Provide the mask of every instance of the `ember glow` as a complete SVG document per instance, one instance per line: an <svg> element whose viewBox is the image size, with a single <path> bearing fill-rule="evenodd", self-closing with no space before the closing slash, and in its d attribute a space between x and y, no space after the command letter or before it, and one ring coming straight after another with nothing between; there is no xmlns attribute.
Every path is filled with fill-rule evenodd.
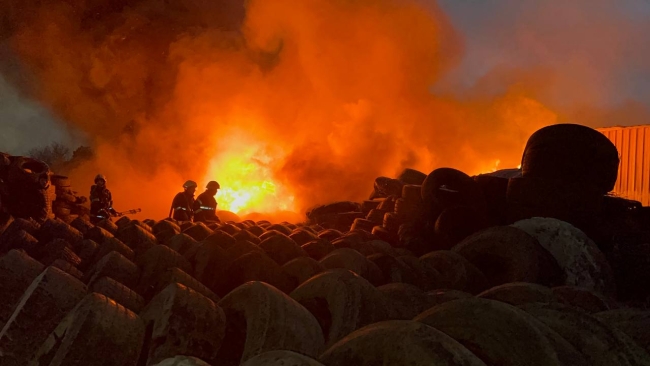
<svg viewBox="0 0 650 366"><path fill-rule="evenodd" d="M480 174L486 174L490 173L495 172L500 169L502 169L499 166L501 162L501 160L500 159L496 159L493 163L493 166L489 166L481 169Z"/></svg>
<svg viewBox="0 0 650 366"><path fill-rule="evenodd" d="M273 166L277 161L279 152L273 150L262 141L258 141L240 131L220 138L220 153L210 161L208 173L203 181L217 180L222 186L217 195L220 210L227 210L241 215L254 212L295 211L293 194L280 183L276 181L273 172Z"/></svg>

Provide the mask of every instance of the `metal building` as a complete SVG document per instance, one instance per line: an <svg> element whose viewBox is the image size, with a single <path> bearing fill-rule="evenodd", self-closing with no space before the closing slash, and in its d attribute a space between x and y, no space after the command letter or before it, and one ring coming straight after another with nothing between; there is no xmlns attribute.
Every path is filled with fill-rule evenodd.
<svg viewBox="0 0 650 366"><path fill-rule="evenodd" d="M643 206L650 206L650 125L643 125L641 126L619 127L610 127L596 129L607 137L614 143L618 150L620 158L620 162L617 181L614 190L615 194L625 198L641 202Z"/></svg>

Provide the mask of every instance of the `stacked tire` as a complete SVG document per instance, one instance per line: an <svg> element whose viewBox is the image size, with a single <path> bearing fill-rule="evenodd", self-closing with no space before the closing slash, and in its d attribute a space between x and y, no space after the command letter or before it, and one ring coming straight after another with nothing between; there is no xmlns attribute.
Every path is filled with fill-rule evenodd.
<svg viewBox="0 0 650 366"><path fill-rule="evenodd" d="M49 218L53 217L51 201L51 192L47 193L50 186L49 176L51 173L49 167L43 162L35 159L19 156L13 156L9 157L3 156L2 174L6 176L3 180L3 195L2 202L6 209L12 216L20 218L31 218L39 222L41 222ZM10 164L6 165L7 160Z"/></svg>
<svg viewBox="0 0 650 366"><path fill-rule="evenodd" d="M409 251L374 237L361 222L344 232L315 225L261 222L223 222L210 229L199 224L175 222L168 219L157 222L124 221L116 231L121 240L102 228L92 226L83 234L58 220L38 226L20 220L15 226L34 233L37 260L15 248L0 260L0 285L14 305L1 308L5 323L0 333L1 361L10 365L91 365L100 362L105 365L251 365L284 364L313 365L435 364L464 365L562 365L647 364L649 312L642 310L624 312L606 292L602 262L590 262L584 267L573 265L594 257L598 249L569 224L546 221L527 221L470 235L450 250L435 250L418 257ZM78 277L56 265L44 267L38 260L50 262L74 261L84 274ZM567 259L561 247L582 245L583 251ZM557 242L558 232L570 232ZM568 286L563 275L575 282Z"/></svg>
<svg viewBox="0 0 650 366"><path fill-rule="evenodd" d="M573 224L592 235L597 237L598 225L597 217L602 213L604 195L612 190L617 179L619 156L615 145L601 133L588 127L572 124L557 124L540 129L529 138L522 157L522 177L510 179L507 190L508 216L510 222L533 217L553 217Z"/></svg>
<svg viewBox="0 0 650 366"><path fill-rule="evenodd" d="M55 199L53 202L53 211L56 217L68 223L70 223L79 217L85 220L89 220L89 209L84 204L87 200L84 196L79 196L76 192L72 190L71 183L68 177L59 175L52 175L51 178L52 184L55 188Z"/></svg>

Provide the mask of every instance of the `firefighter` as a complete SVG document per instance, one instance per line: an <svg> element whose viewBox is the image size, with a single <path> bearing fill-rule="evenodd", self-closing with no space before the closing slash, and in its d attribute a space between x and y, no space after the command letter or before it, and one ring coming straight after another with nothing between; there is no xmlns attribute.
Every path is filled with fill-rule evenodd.
<svg viewBox="0 0 650 366"><path fill-rule="evenodd" d="M179 193L174 197L170 211L170 215L169 216L178 221L192 221L194 216L194 194L198 185L193 180L188 180L183 184L184 191Z"/></svg>
<svg viewBox="0 0 650 366"><path fill-rule="evenodd" d="M195 222L202 222L206 223L211 222L218 222L220 221L216 214L217 202L214 196L215 196L220 188L219 182L211 181L207 185L205 191L198 196L194 204L194 218Z"/></svg>
<svg viewBox="0 0 650 366"><path fill-rule="evenodd" d="M113 205L112 194L106 187L106 177L99 173L94 179L95 185L91 186L90 197L91 205L90 214L91 222L95 224L105 219L109 219L116 216L122 216L111 206Z"/></svg>

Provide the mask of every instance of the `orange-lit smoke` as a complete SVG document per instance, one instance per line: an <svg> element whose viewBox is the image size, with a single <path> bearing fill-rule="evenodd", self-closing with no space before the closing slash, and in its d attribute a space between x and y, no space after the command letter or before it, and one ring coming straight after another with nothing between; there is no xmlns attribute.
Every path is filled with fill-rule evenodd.
<svg viewBox="0 0 650 366"><path fill-rule="evenodd" d="M593 127L646 124L650 122L650 49L647 36L650 32L650 3L646 1L624 0L528 1L512 0L476 2L455 2L453 10L473 22L466 22L464 29L472 52L461 67L446 75L446 90L456 89L475 97L500 94L508 88L540 102L557 114L559 120L583 124ZM463 73L477 74L481 78L468 90L467 85L459 86L459 80L467 79ZM454 0L441 0L449 4Z"/></svg>
<svg viewBox="0 0 650 366"><path fill-rule="evenodd" d="M303 211L315 204L338 200L367 198L377 175L394 176L406 166L428 172L439 166L452 166L473 174L500 168L517 167L525 140L536 129L558 121L558 116L525 91L512 86L496 97L473 96L463 99L431 94L430 87L462 59L462 41L439 10L423 9L416 0L250 0L241 24L221 8L226 3L235 10L234 1L196 2L171 5L152 0L133 1L123 7L100 6L101 1L40 2L23 0L20 13L14 2L3 1L12 46L33 78L32 94L74 127L92 137L99 157L72 174L76 185L84 186L100 171L108 176L118 209L143 207L145 217L166 217L172 197L187 179L196 180L201 187L210 180L218 180L223 188L217 197L221 208L241 212Z"/></svg>

